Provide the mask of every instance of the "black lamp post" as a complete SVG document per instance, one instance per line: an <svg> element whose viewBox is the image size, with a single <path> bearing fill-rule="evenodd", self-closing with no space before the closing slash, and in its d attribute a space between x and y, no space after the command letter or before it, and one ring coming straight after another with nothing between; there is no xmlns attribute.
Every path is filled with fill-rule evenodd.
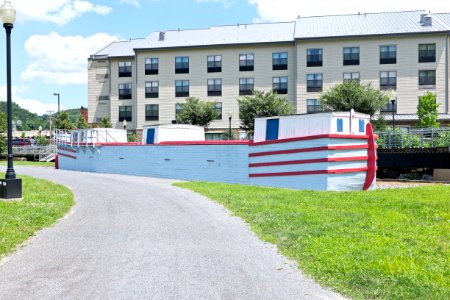
<svg viewBox="0 0 450 300"><path fill-rule="evenodd" d="M395 131L395 100L393 100L395 99L391 100L392 110L392 121L393 131Z"/></svg>
<svg viewBox="0 0 450 300"><path fill-rule="evenodd" d="M60 112L60 94L58 93L53 93L54 96L57 96L58 102L58 116Z"/></svg>
<svg viewBox="0 0 450 300"><path fill-rule="evenodd" d="M127 123L126 119L123 119L123 122L122 122L124 130L126 130L127 124Z"/></svg>
<svg viewBox="0 0 450 300"><path fill-rule="evenodd" d="M228 114L229 120L229 135L228 140L231 140L232 136L231 129L231 127L232 113L230 113Z"/></svg>
<svg viewBox="0 0 450 300"><path fill-rule="evenodd" d="M17 12L11 4L11 1L5 0L3 4L0 8L0 14L6 33L6 62L7 70L6 74L7 80L7 122L8 160L7 169L4 180L0 180L0 198L7 199L15 199L22 198L22 180L17 178L13 165L12 138L12 110L11 77L11 33Z"/></svg>

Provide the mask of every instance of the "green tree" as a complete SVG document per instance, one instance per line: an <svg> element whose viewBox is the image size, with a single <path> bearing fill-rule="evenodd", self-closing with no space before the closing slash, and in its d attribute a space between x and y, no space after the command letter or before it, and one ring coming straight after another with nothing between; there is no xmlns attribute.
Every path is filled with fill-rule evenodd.
<svg viewBox="0 0 450 300"><path fill-rule="evenodd" d="M239 113L239 117L241 121L241 128L245 130L248 135L252 135L254 130L254 119L258 117L266 117L286 115L293 113L293 107L287 102L286 98L277 94L272 91L268 92L254 90L252 95L239 97L238 99L240 111Z"/></svg>
<svg viewBox="0 0 450 300"><path fill-rule="evenodd" d="M36 137L36 144L39 145L43 146L51 144L50 143L49 139L45 137L41 135L40 135Z"/></svg>
<svg viewBox="0 0 450 300"><path fill-rule="evenodd" d="M88 125L83 115L80 113L77 119L76 124L76 128L81 129L89 128L88 127Z"/></svg>
<svg viewBox="0 0 450 300"><path fill-rule="evenodd" d="M54 120L54 124L55 129L62 129L69 130L74 129L75 126L74 125L70 120L68 116L67 112L63 111L58 114L57 115Z"/></svg>
<svg viewBox="0 0 450 300"><path fill-rule="evenodd" d="M389 100L389 97L386 93L372 87L371 84L361 84L358 82L352 81L350 82L346 82L336 85L321 95L320 100L326 110L337 111L349 111L353 109L358 112L368 114L372 117L377 112L383 108Z"/></svg>
<svg viewBox="0 0 450 300"><path fill-rule="evenodd" d="M112 128L112 125L107 115L104 115L101 120L100 123L100 127L103 128Z"/></svg>
<svg viewBox="0 0 450 300"><path fill-rule="evenodd" d="M188 124L200 126L207 128L211 122L219 117L219 113L214 109L216 102L210 102L200 101L198 98L192 97L187 98L185 103L180 104L181 108L180 112L177 114L176 118L177 122L184 124Z"/></svg>
<svg viewBox="0 0 450 300"><path fill-rule="evenodd" d="M437 109L439 105L436 101L436 94L428 92L419 98L419 103L417 109L417 114L419 119L418 126L421 127L439 127L439 122L437 122L438 114Z"/></svg>

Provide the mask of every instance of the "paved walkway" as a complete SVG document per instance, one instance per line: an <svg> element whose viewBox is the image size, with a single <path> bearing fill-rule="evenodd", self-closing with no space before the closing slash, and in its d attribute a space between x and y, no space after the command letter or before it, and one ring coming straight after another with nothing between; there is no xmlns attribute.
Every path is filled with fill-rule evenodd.
<svg viewBox="0 0 450 300"><path fill-rule="evenodd" d="M46 168L16 167L18 173L47 179L66 185L72 189L77 203L69 214L52 227L41 231L20 250L0 261L0 299L259 299L335 299L341 296L323 289L302 275L293 264L277 253L276 248L259 240L240 219L232 216L221 206L194 193L170 185L174 181L150 178L73 172Z"/></svg>

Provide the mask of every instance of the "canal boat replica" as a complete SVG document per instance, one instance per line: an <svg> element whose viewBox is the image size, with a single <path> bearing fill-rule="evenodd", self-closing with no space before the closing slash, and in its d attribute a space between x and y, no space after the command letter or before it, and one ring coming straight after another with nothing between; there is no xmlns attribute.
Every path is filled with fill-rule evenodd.
<svg viewBox="0 0 450 300"><path fill-rule="evenodd" d="M220 182L294 189L329 190L341 191L374 189L376 184L376 145L369 115L351 112L330 112L314 114L285 116L255 119L254 141L205 141L203 129L195 126L174 124L144 127L142 134L142 141L138 143L127 143L125 130L100 128L68 131L55 131L55 141L58 145L57 164L58 169L92 172L124 174L142 176L188 180Z"/></svg>

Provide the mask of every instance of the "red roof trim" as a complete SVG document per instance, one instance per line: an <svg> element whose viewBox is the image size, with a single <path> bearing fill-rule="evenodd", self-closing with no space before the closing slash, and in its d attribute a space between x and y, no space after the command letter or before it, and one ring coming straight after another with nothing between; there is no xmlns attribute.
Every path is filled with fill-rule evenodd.
<svg viewBox="0 0 450 300"><path fill-rule="evenodd" d="M338 162L359 161L367 161L368 157L369 156L356 156L354 157L346 157L326 158L312 159L300 160L284 161L276 162L254 163L249 165L250 168L258 167L275 166L288 165L305 164L312 163L333 162Z"/></svg>
<svg viewBox="0 0 450 300"><path fill-rule="evenodd" d="M353 135L333 134L324 134L320 135L311 136L299 137L291 138L276 140L266 141L254 143L250 144L250 146L256 146L281 143L286 143L300 141L308 140L321 139L329 138L336 139L368 139L368 135Z"/></svg>
<svg viewBox="0 0 450 300"><path fill-rule="evenodd" d="M58 156L62 156L74 159L78 159L76 158L78 157L70 155L58 152Z"/></svg>

